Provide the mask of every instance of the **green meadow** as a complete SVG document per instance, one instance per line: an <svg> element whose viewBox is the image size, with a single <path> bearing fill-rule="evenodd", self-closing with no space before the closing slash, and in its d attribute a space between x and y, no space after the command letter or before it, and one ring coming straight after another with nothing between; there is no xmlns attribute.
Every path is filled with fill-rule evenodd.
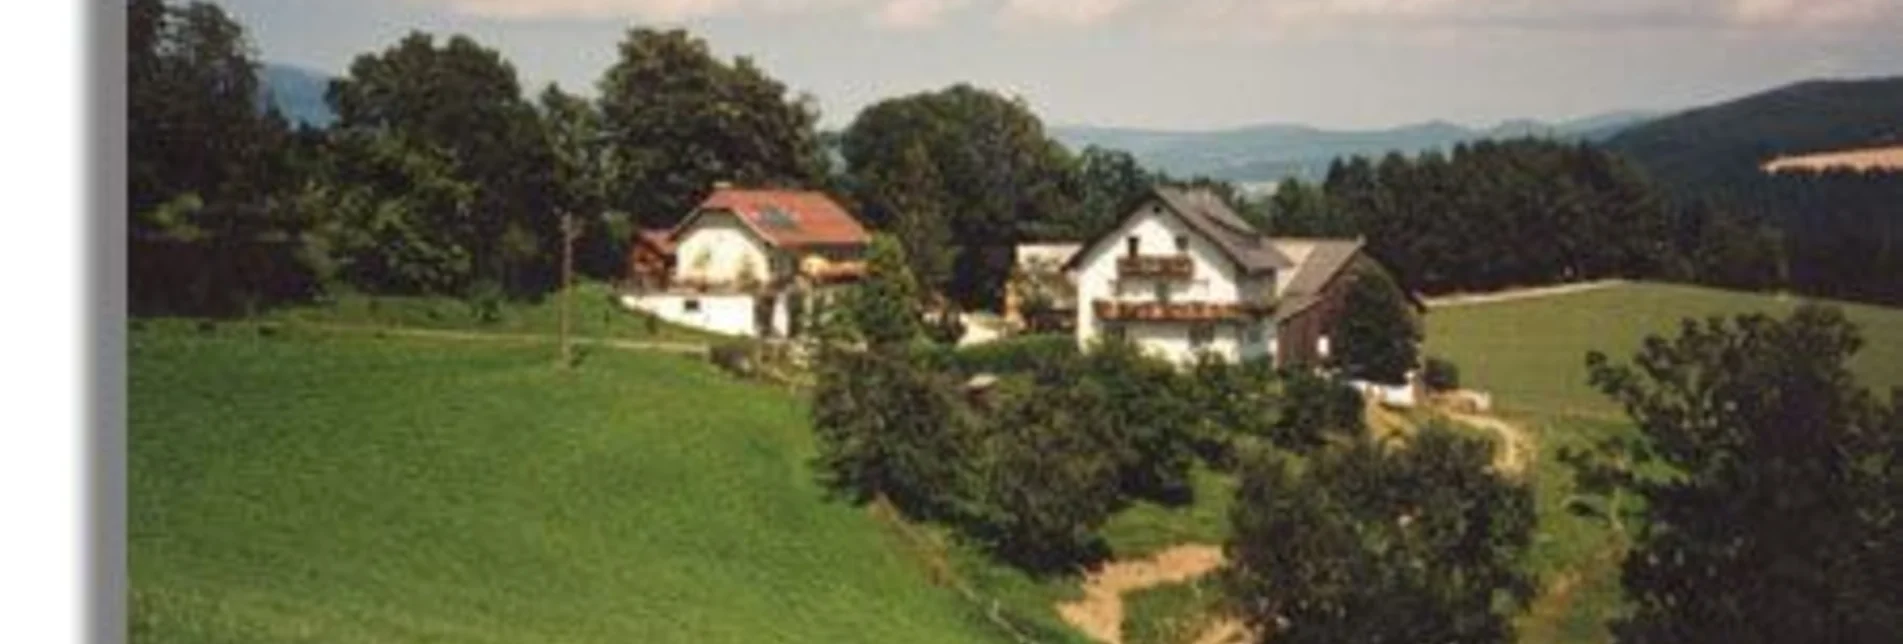
<svg viewBox="0 0 1903 644"><path fill-rule="evenodd" d="M318 334L294 329L260 333L257 326L146 323L130 334L129 517L132 635L139 642L1007 642L969 601L931 582L926 567L905 553L871 513L825 498L806 463L812 452L803 401L793 394L733 381L698 361L658 354L596 351L574 372L555 368L550 347Z"/></svg>
<svg viewBox="0 0 1903 644"><path fill-rule="evenodd" d="M1623 417L1617 405L1588 386L1584 355L1591 350L1601 350L1616 361L1628 361L1649 334L1676 336L1681 319L1760 312L1782 318L1805 301L1799 298L1667 284L1637 283L1554 297L1433 309L1427 316L1426 353L1449 357L1459 365L1465 386L1490 391L1502 409L1542 415L1581 414ZM1877 389L1903 385L1903 310L1866 305L1835 303L1862 331L1866 344L1851 364L1865 385Z"/></svg>

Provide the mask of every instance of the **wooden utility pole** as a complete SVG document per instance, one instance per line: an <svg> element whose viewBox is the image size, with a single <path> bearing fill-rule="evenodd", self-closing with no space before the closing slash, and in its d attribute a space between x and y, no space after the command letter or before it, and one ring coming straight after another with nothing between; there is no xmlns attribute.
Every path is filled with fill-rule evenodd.
<svg viewBox="0 0 1903 644"><path fill-rule="evenodd" d="M560 306L559 340L561 366L567 369L573 365L571 348L570 327L573 281L573 247L577 237L573 215L565 211L562 216L561 229L563 251L562 270L562 292Z"/></svg>

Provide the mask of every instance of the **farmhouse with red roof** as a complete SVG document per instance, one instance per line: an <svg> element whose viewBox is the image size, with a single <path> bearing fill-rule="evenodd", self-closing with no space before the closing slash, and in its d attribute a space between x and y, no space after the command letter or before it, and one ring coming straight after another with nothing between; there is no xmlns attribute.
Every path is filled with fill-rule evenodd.
<svg viewBox="0 0 1903 644"><path fill-rule="evenodd" d="M863 273L862 257L871 237L858 220L837 202L821 192L777 189L744 189L716 183L714 191L672 229L641 231L630 243L628 292L623 301L668 320L722 333L762 337L798 336L816 303L831 296L841 284L856 281Z"/></svg>

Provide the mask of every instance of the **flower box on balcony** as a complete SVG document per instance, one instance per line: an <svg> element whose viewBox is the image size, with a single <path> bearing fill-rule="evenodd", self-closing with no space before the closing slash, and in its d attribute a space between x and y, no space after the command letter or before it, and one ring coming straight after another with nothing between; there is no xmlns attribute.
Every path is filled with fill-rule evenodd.
<svg viewBox="0 0 1903 644"><path fill-rule="evenodd" d="M1117 263L1119 277L1131 277L1187 279L1193 276L1194 266L1192 259L1186 255L1127 255L1118 258Z"/></svg>
<svg viewBox="0 0 1903 644"><path fill-rule="evenodd" d="M1108 320L1142 321L1229 321L1246 319L1249 315L1243 306L1233 303L1211 302L1122 302L1111 300L1095 300L1093 304L1097 317Z"/></svg>

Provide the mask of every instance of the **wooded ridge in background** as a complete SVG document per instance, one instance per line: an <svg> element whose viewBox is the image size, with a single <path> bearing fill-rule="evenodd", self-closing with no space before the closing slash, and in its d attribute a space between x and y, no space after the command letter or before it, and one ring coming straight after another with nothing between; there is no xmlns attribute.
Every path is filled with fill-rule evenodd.
<svg viewBox="0 0 1903 644"><path fill-rule="evenodd" d="M1903 113L1898 80L1804 85L1631 128L1600 148L1591 144L1529 138L1461 144L1448 151L1337 160L1320 183L1289 181L1267 201L1246 201L1226 182L1157 173L1123 150L1064 147L1024 102L965 84L876 102L838 133L820 132L816 108L747 58L722 59L687 31L630 27L590 99L550 85L529 96L506 58L471 37L410 33L381 51L362 54L324 92L335 123L300 115L295 126L262 94L259 63L243 28L214 4L131 0L128 38L131 301L134 314L238 315L341 291L536 300L557 287L561 216L578 217L577 269L596 280L620 277L626 243L636 228L673 225L718 182L825 189L902 245L925 298L941 293L961 308L996 307L1019 242L1088 239L1117 224L1130 200L1159 182L1213 187L1272 235L1366 236L1371 253L1411 288L1428 292L1487 289L1619 276L1672 279L1751 289L1793 288L1801 292L1893 303L1903 302L1896 223L1903 182L1896 173L1765 176L1757 156L1895 140Z"/></svg>

